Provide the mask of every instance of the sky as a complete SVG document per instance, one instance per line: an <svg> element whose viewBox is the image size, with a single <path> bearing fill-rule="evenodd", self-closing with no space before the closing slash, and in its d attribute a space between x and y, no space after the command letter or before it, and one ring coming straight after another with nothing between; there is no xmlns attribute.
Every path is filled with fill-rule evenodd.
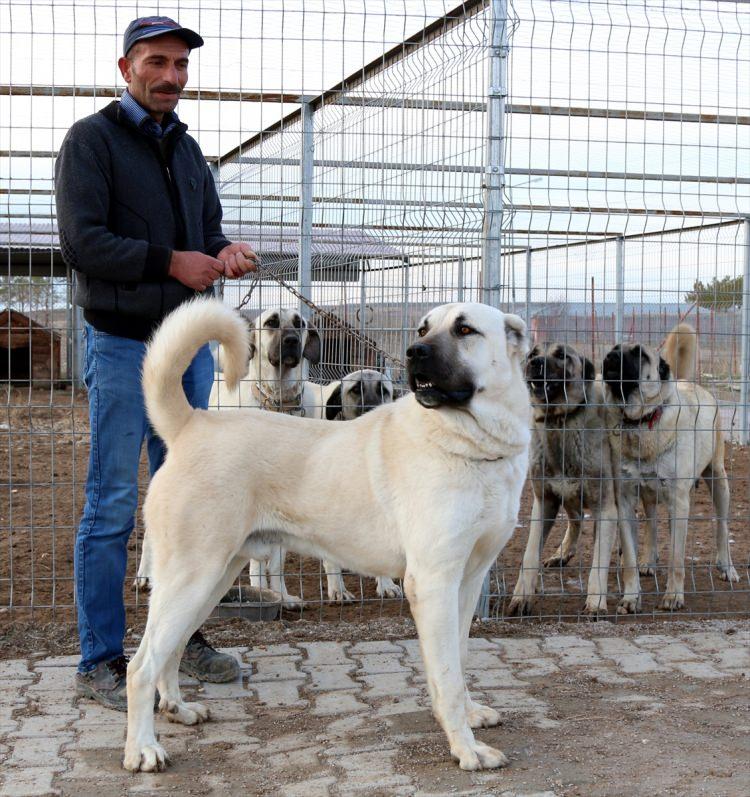
<svg viewBox="0 0 750 797"><path fill-rule="evenodd" d="M508 100L515 107L548 106L744 117L745 124L585 117L514 112L506 116L506 202L504 243L509 250L541 249L561 242L711 223L750 212L750 4L678 0L655 3L615 2L526 2L510 2ZM103 0L40 2L0 0L0 86L123 86L116 64L123 30L135 15L165 13L202 32L207 45L191 55L189 88L317 95L425 26L457 3L432 0L236 0L189 0L177 3L125 3ZM455 297L458 257L465 257L464 276L469 285L475 280L482 228L482 170L486 155L486 115L481 111L332 105L315 115L315 150L314 197L314 224L359 229L402 251L416 263L428 255L433 266L413 266L409 289L412 296ZM483 101L487 94L488 15L482 13L433 44L420 49L350 93L350 100L367 96L401 100ZM742 272L745 234L736 228L626 243L626 300L675 302L698 279ZM247 227L299 223L299 128L292 127L253 150L259 160L286 158L292 165L256 164L225 167L220 174L227 220ZM106 104L101 98L0 96L0 151L55 151L72 122ZM532 258L532 301L561 296L581 302L593 276L605 302L613 297L614 246L594 244L569 250L537 251ZM209 157L226 153L297 107L291 104L181 101L178 111ZM0 157L0 190L51 189L52 158ZM55 208L50 194L0 194L0 217L52 219ZM524 255L503 260L506 280L514 278L517 297L526 293ZM399 271L364 288L372 299L393 295L405 277ZM571 176L560 171L623 173L613 177ZM688 219L660 214L681 210L700 215ZM344 289L346 297L360 297L361 285ZM557 175L517 174L532 169Z"/></svg>

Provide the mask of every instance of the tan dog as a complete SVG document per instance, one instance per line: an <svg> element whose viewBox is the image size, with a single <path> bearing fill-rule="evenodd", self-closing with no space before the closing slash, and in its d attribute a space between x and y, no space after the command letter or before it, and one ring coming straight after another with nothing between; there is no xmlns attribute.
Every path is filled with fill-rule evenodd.
<svg viewBox="0 0 750 797"><path fill-rule="evenodd" d="M143 389L150 421L169 449L166 460L150 484L143 511L147 532L152 535L154 578L146 630L127 671L128 727L123 763L125 769L151 771L163 768L168 759L154 732L153 701L158 686L161 710L173 721L191 725L209 717L205 705L182 701L177 668L188 637L204 620L250 558L263 558L272 546L282 545L305 555L335 559L356 572L402 578L417 628L433 710L447 737L451 753L463 769L495 768L508 763L503 753L476 740L471 728L498 724L500 713L473 701L465 683L469 627L485 575L514 531L528 462L530 406L521 368L527 347L524 321L483 304L442 305L421 320L418 340L407 349L409 383L414 393L343 424L249 410L213 412L191 409L181 387L181 377L198 348L208 340L219 339L226 352L225 379L231 388L245 372L249 333L243 321L221 302L200 300L180 307L164 320L150 344L144 362ZM212 480L196 501L196 487Z"/></svg>
<svg viewBox="0 0 750 797"><path fill-rule="evenodd" d="M617 513L609 437L603 416L601 384L596 381L594 365L574 347L566 344L553 343L533 348L525 365L525 376L530 393L534 419L529 473L534 495L528 540L513 597L508 610L511 615L531 614L536 589L543 546L562 504L568 517L568 527L561 546L545 565L565 565L575 554L584 510L590 510L595 522L594 546L585 611L590 614L607 613L607 583L613 543L617 535Z"/></svg>
<svg viewBox="0 0 750 797"><path fill-rule="evenodd" d="M656 564L657 503L666 503L670 515L671 551L666 590L660 604L664 610L684 608L685 551L693 485L702 477L711 491L717 518L716 539L716 565L722 580L738 581L739 577L732 564L728 541L729 487L724 464L724 441L717 402L711 394L699 385L680 379L693 377L695 369L696 337L691 327L683 323L670 333L665 343L666 360L650 347L638 344L616 345L605 357L602 372L606 392L608 425L617 485L624 572L624 593L618 611L637 612L641 605L637 543L636 503L640 494L648 520L649 531L641 571L652 572Z"/></svg>

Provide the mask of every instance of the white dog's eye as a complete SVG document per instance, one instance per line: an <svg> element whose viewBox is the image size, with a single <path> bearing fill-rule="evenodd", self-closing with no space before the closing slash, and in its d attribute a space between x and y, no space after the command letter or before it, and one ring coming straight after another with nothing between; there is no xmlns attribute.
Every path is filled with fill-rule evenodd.
<svg viewBox="0 0 750 797"><path fill-rule="evenodd" d="M426 335L428 330L427 327L421 327L418 331L418 335L419 337L423 337Z"/></svg>
<svg viewBox="0 0 750 797"><path fill-rule="evenodd" d="M458 330L460 335L466 336L472 334L476 331L474 329L466 325L461 325Z"/></svg>

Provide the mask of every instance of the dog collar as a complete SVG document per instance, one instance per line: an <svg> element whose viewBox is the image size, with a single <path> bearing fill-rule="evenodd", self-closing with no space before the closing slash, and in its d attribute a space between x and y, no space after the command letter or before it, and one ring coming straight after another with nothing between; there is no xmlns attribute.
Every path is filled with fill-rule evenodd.
<svg viewBox="0 0 750 797"><path fill-rule="evenodd" d="M302 394L304 389L303 386L293 395L286 399L274 395L263 390L262 384L258 382L254 382L252 386L252 391L255 397L258 401L262 409L274 412L305 417L305 410L301 403Z"/></svg>
<svg viewBox="0 0 750 797"><path fill-rule="evenodd" d="M633 426L640 426L644 424L648 425L649 430L652 430L654 426L658 423L662 416L664 411L664 406L660 405L652 412L636 420L632 420L624 416L623 417L623 421L624 425Z"/></svg>

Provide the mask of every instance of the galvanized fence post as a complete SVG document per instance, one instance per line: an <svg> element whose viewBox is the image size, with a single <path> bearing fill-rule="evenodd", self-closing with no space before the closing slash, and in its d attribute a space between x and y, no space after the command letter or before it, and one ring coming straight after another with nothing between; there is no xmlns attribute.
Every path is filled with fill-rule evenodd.
<svg viewBox="0 0 750 797"><path fill-rule="evenodd" d="M300 171L300 225L298 255L299 283L300 294L311 300L312 275L311 262L313 210L314 154L313 111L309 97L303 97L301 102L302 140ZM310 310L304 302L300 301L299 308L301 315L305 318L309 318Z"/></svg>
<svg viewBox="0 0 750 797"><path fill-rule="evenodd" d="M740 441L742 445L747 445L750 440L750 410L748 406L750 370L750 217L746 217L743 224L745 232L743 260L742 304L741 319L741 373L740 396Z"/></svg>
<svg viewBox="0 0 750 797"><path fill-rule="evenodd" d="M489 51L489 83L487 105L487 144L484 183L484 211L482 267L482 300L488 304L499 307L500 303L501 277L503 202L503 195L505 184L505 146L504 119L507 94L507 60L508 50L507 5L506 0L491 0L492 30Z"/></svg>
<svg viewBox="0 0 750 797"><path fill-rule="evenodd" d="M499 308L501 298L503 197L505 185L505 108L507 95L508 13L506 0L491 0L491 38L489 50L489 80L487 104L487 145L484 182L484 213L482 267L482 299L486 303ZM489 616L491 587L489 571L485 578L475 612L476 617L484 618Z"/></svg>
<svg viewBox="0 0 750 797"><path fill-rule="evenodd" d="M623 343L624 335L624 238L620 235L616 241L616 307L615 340L618 343Z"/></svg>

